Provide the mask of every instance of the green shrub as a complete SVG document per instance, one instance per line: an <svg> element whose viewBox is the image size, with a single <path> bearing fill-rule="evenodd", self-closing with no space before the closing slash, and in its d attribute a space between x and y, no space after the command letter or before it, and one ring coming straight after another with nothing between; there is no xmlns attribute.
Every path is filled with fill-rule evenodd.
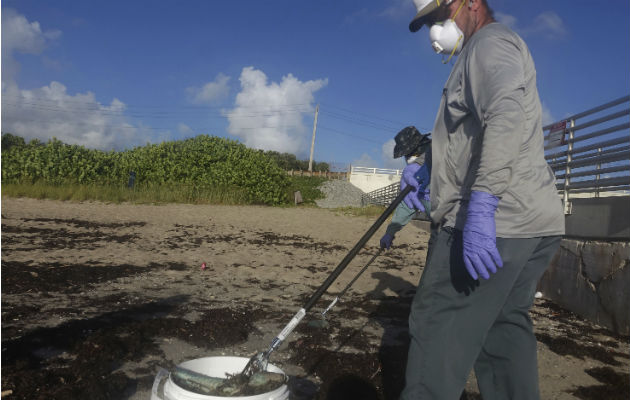
<svg viewBox="0 0 630 400"><path fill-rule="evenodd" d="M304 204L315 204L315 200L324 198L324 194L317 188L328 179L325 178L317 177L295 176L291 176L289 180L290 183L288 191L288 198L293 201L295 192L299 190Z"/></svg>
<svg viewBox="0 0 630 400"><path fill-rule="evenodd" d="M135 172L135 185L158 186L181 185L199 190L211 190L218 187L222 193L231 192L244 193L248 203L272 205L286 203L288 199L287 192L289 181L284 171L268 156L261 151L250 149L235 141L206 135L201 135L190 139L152 144L118 152L87 149L82 146L68 145L54 138L45 144L34 142L12 145L2 151L2 178L4 183L34 183L39 182L50 185L67 185L71 184L115 186L127 184L130 172ZM17 142L13 137L7 137L7 142Z"/></svg>

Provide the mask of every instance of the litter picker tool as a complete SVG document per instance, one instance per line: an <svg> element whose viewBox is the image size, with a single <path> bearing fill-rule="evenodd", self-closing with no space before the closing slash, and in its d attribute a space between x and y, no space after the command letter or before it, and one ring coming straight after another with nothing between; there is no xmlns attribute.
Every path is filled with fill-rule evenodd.
<svg viewBox="0 0 630 400"><path fill-rule="evenodd" d="M385 221L407 194L413 189L412 186L406 186L374 223L345 257L320 287L316 291L302 308L298 311L284 328L272 341L268 349L253 356L246 365L242 372L245 376L250 376L256 372L265 370L267 366L271 353L279 347L323 294L338 277L361 249Z"/></svg>
<svg viewBox="0 0 630 400"><path fill-rule="evenodd" d="M336 305L339 300L356 281L367 269L376 258L382 252L382 248L380 248L375 255L371 257L371 258L368 262L357 274L335 298L321 314L324 318L326 313Z"/></svg>

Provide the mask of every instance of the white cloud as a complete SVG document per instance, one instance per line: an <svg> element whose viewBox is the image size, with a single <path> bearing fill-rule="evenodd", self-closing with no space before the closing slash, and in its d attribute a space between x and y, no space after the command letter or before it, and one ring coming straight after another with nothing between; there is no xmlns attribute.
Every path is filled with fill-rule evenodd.
<svg viewBox="0 0 630 400"><path fill-rule="evenodd" d="M230 77L220 72L216 77L215 80L207 83L201 87L192 87L186 88L191 102L195 104L216 104L227 97L229 93L229 83Z"/></svg>
<svg viewBox="0 0 630 400"><path fill-rule="evenodd" d="M54 137L66 143L82 145L89 148L106 149L119 149L130 146L146 144L150 137L148 129L129 124L124 116L125 104L115 98L108 106L97 102L93 93L70 95L62 83L52 82L47 86L31 90L20 90L16 84L10 84L3 87L2 131L21 136L28 140L36 138L45 141Z"/></svg>
<svg viewBox="0 0 630 400"><path fill-rule="evenodd" d="M416 11L412 1L408 0L391 0L389 6L378 15L382 17L387 17L395 20L406 19L410 22L415 15Z"/></svg>
<svg viewBox="0 0 630 400"><path fill-rule="evenodd" d="M193 134L193 129L188 126L187 124L183 123L179 123L178 126L178 132L183 135L188 135Z"/></svg>
<svg viewBox="0 0 630 400"><path fill-rule="evenodd" d="M495 12L495 17L499 22L504 24L505 25L506 25L512 29L516 29L517 21L516 17L515 17L511 15L500 12Z"/></svg>
<svg viewBox="0 0 630 400"><path fill-rule="evenodd" d="M57 39L62 33L57 30L42 31L39 22L29 22L25 16L18 14L14 9L2 9L2 50L10 52L17 51L22 53L37 54L41 53L45 47L48 41Z"/></svg>
<svg viewBox="0 0 630 400"><path fill-rule="evenodd" d="M400 169L404 168L404 164L400 158L395 159L393 156L393 152L395 145L395 139L390 139L382 145L381 151L382 149L381 157L383 162L384 168L391 169Z"/></svg>
<svg viewBox="0 0 630 400"><path fill-rule="evenodd" d="M345 17L343 23L346 25L351 25L357 23L363 23L371 18L370 12L365 8L362 8Z"/></svg>
<svg viewBox="0 0 630 400"><path fill-rule="evenodd" d="M534 20L534 25L530 29L533 34L541 34L548 38L557 38L567 36L567 30L562 19L554 12L548 11L538 15Z"/></svg>
<svg viewBox="0 0 630 400"><path fill-rule="evenodd" d="M352 161L351 165L353 166L362 167L373 168L377 168L377 164L367 153L363 153L360 158L353 161Z"/></svg>
<svg viewBox="0 0 630 400"><path fill-rule="evenodd" d="M543 101L542 104L542 122L543 126L545 126L554 122L556 122L556 120L553 116L550 109L548 107Z"/></svg>
<svg viewBox="0 0 630 400"><path fill-rule="evenodd" d="M78 94L72 95L67 93L67 88L61 83L53 81L49 85L30 90L20 89L15 79L19 66L12 56L16 52L40 55L52 41L60 37L61 32L56 30L43 31L38 22L31 22L24 16L11 9L2 9L2 131L21 136L28 140L36 138L45 141L54 137L66 143L107 150L145 144L151 137L149 128L134 126L127 122L124 112L126 108L125 104L117 99L113 99L109 105L103 105L97 102L93 93ZM43 63L52 61L42 56ZM160 134L165 137L166 132Z"/></svg>
<svg viewBox="0 0 630 400"><path fill-rule="evenodd" d="M499 12L495 12L495 16L498 21L508 26L523 36L542 36L548 39L558 39L567 36L568 31L561 17L552 11L545 11L535 17L531 24L522 26L517 19L517 18L511 15Z"/></svg>
<svg viewBox="0 0 630 400"><path fill-rule="evenodd" d="M309 131L304 123L304 118L309 117L312 122L314 109L313 105L315 92L328 84L327 78L302 82L291 74L284 76L280 83L272 82L268 83L267 77L263 71L250 67L244 67L240 76L241 90L236 97L234 109L223 111L229 122L228 132L240 138L248 147L296 154L307 150L310 143L307 139Z"/></svg>
<svg viewBox="0 0 630 400"><path fill-rule="evenodd" d="M60 37L61 32L57 30L42 31L39 22L29 22L26 17L9 8L2 10L1 26L2 42L2 81L7 82L12 81L15 77L19 70L19 64L12 55L16 52L28 54L41 54L48 44Z"/></svg>
<svg viewBox="0 0 630 400"><path fill-rule="evenodd" d="M390 0L380 3L386 3L385 8L379 11L369 10L366 8L362 8L345 17L344 22L346 24L364 24L376 19L383 18L398 23L410 22L416 11L412 1L408 0Z"/></svg>

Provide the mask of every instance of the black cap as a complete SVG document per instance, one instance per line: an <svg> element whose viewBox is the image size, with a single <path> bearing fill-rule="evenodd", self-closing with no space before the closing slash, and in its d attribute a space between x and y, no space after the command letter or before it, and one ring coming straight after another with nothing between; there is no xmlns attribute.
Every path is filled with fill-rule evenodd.
<svg viewBox="0 0 630 400"><path fill-rule="evenodd" d="M409 156L415 154L420 155L426 151L431 142L429 134L423 135L413 126L408 126L401 130L394 138L395 142L394 152L393 154L394 158L398 158L402 156Z"/></svg>

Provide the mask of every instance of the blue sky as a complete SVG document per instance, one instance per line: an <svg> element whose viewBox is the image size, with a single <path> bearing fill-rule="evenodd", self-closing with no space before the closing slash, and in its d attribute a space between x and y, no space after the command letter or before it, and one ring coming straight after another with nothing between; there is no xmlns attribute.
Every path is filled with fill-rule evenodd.
<svg viewBox="0 0 630 400"><path fill-rule="evenodd" d="M119 149L206 134L232 138L252 147L293 153L306 160L309 153L316 104L320 104L314 155L316 161L377 167L401 168L401 160L392 160L393 136L406 125L416 125L422 132L431 131L442 88L451 68L431 48L426 28L412 35L406 28L415 11L411 0L315 1L237 1L219 0L153 1L3 0L2 5L2 131L45 140L54 136L64 141L102 149ZM623 0L600 2L580 0L529 1L489 0L498 20L509 25L525 39L536 62L539 91L545 113L543 122L552 122L630 93L630 2Z"/></svg>

